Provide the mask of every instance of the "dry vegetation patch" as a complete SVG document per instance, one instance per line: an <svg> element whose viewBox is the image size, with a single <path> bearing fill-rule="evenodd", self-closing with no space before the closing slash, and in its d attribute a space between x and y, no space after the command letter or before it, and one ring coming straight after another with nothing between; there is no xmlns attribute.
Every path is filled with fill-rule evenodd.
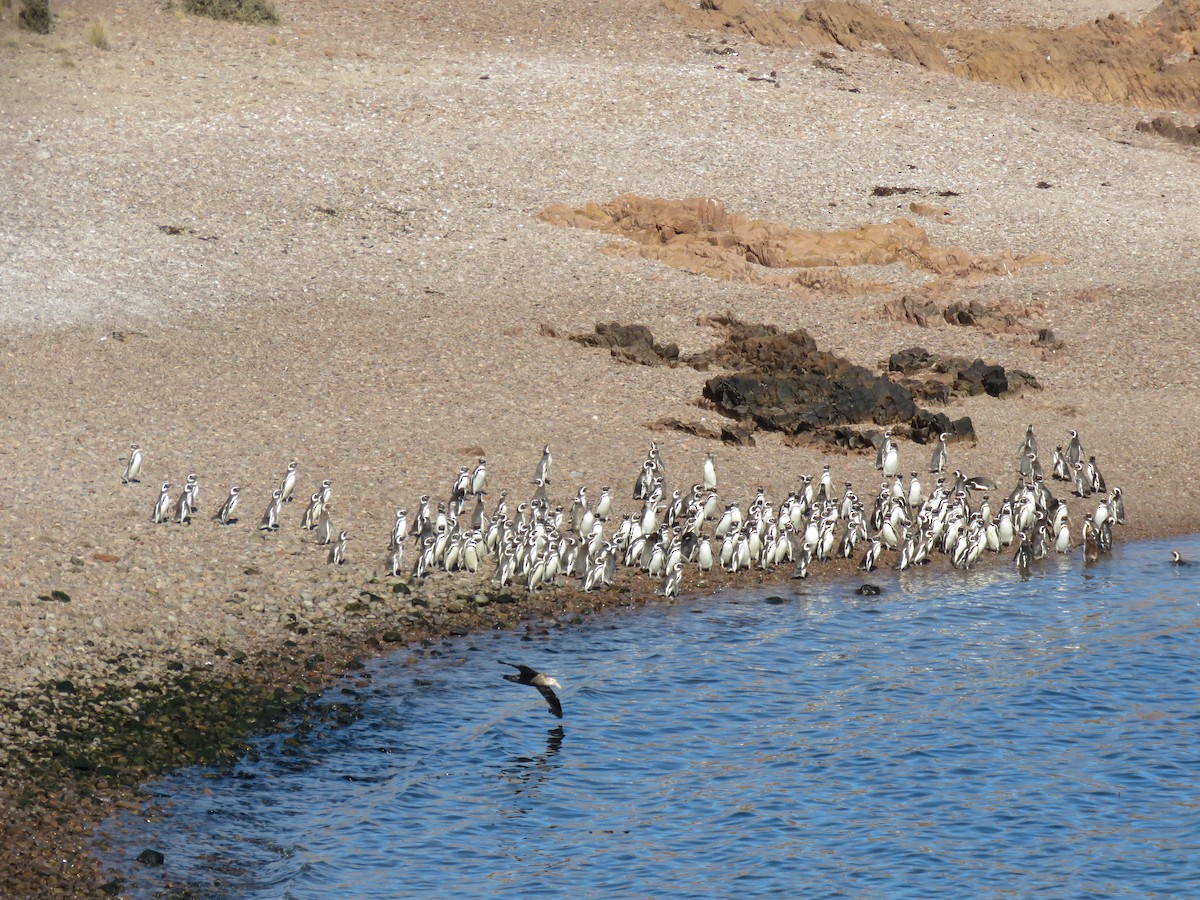
<svg viewBox="0 0 1200 900"><path fill-rule="evenodd" d="M884 290L888 284L855 278L842 270L849 266L902 264L910 269L942 277L959 278L1007 275L1021 267L1055 261L1044 254L1019 256L1007 251L996 255L974 255L962 249L932 245L925 230L905 219L837 231L808 230L729 213L721 201L712 197L673 200L624 194L605 204L589 203L579 209L560 204L547 207L539 217L552 224L596 230L626 238L633 243L609 244L604 251L615 255L656 260L696 274L800 291L817 289L849 294Z"/></svg>

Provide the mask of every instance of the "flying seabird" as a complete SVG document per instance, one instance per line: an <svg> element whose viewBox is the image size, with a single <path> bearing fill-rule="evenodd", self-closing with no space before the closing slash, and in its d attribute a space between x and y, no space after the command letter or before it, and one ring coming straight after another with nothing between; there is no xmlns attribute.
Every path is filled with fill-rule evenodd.
<svg viewBox="0 0 1200 900"><path fill-rule="evenodd" d="M514 683L533 686L539 691L548 704L550 712L554 717L562 718L562 706L552 687L561 689L561 685L553 678L545 675L527 666L514 664L503 661L498 661L504 665L510 666L518 670L518 674L504 674L504 679Z"/></svg>

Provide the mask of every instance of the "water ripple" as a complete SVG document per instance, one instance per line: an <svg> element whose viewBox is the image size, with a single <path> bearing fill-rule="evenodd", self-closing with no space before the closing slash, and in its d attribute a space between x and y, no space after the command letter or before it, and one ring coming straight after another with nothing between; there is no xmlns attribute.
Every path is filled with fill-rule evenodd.
<svg viewBox="0 0 1200 900"><path fill-rule="evenodd" d="M844 581L746 592L607 616L573 632L523 642L517 634L476 636L410 665L403 654L375 662L360 721L289 748L280 736L263 738L231 774L189 769L146 786L167 817L150 825L133 815L108 823L109 861L129 879L127 896L150 897L168 882L192 884L205 897L319 898L518 895L524 897L990 896L1163 897L1192 893L1200 877L1200 762L1198 567L1174 570L1162 542L1122 546L1112 561L1086 569L1058 559L1024 583L1004 567L971 573L879 574L884 594L863 599ZM564 721L550 719L538 694L503 681L497 657L524 661L551 672L564 684ZM166 853L161 872L129 863L147 845Z"/></svg>

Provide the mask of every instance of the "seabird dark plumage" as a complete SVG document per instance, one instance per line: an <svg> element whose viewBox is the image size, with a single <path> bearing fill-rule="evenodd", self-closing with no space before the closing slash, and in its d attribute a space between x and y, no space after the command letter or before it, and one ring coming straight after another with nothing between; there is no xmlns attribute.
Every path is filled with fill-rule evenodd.
<svg viewBox="0 0 1200 900"><path fill-rule="evenodd" d="M509 666L518 670L518 674L504 674L504 679L511 682L535 687L541 694L548 704L550 713L559 718L563 717L561 703L552 688L561 689L561 685L554 679L527 666L509 663L501 660L500 664Z"/></svg>

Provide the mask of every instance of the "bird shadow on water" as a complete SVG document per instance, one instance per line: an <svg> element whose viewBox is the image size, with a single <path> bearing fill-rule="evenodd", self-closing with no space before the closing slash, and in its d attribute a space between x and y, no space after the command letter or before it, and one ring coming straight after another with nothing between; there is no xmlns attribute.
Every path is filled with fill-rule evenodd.
<svg viewBox="0 0 1200 900"><path fill-rule="evenodd" d="M548 730L545 750L532 756L516 755L510 757L506 765L501 768L499 774L509 784L514 799L520 798L526 804L537 797L540 787L548 782L561 767L561 763L554 759L561 749L565 734L564 726L559 725ZM527 815L533 809L528 805L514 805L510 811L510 815L515 816Z"/></svg>

